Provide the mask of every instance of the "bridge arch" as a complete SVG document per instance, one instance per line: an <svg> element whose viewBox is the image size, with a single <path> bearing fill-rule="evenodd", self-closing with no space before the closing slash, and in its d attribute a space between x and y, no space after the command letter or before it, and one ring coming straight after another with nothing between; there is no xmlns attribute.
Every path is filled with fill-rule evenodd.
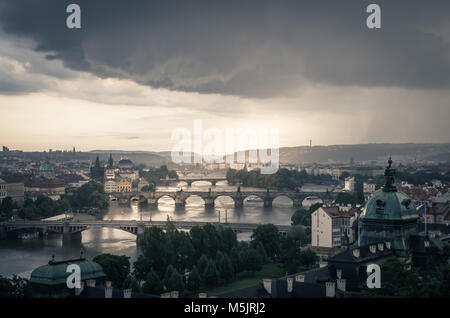
<svg viewBox="0 0 450 318"><path fill-rule="evenodd" d="M157 203L159 204L159 203L161 199L166 200L171 199L175 204L175 195L165 194L163 195L162 195L156 198Z"/></svg>
<svg viewBox="0 0 450 318"><path fill-rule="evenodd" d="M234 202L234 198L230 195L220 195L216 197L214 201L216 206L234 206L235 200ZM220 199L220 200L217 199L221 198Z"/></svg>
<svg viewBox="0 0 450 318"><path fill-rule="evenodd" d="M205 204L205 200L202 196L195 194L191 194L185 199L186 205L197 206L203 205ZM197 201L199 202L194 202Z"/></svg>
<svg viewBox="0 0 450 318"><path fill-rule="evenodd" d="M136 195L130 198L130 202L134 202L145 203L147 202L147 198L144 195L140 194L141 195Z"/></svg>
<svg viewBox="0 0 450 318"><path fill-rule="evenodd" d="M204 187L208 186L210 187L214 185L215 183L209 180L194 180L189 182L191 186Z"/></svg>
<svg viewBox="0 0 450 318"><path fill-rule="evenodd" d="M264 204L264 195L250 194L246 196L245 197L243 201L244 206L248 206L250 204L254 206L259 206ZM257 200L257 202L252 202L252 200ZM250 202L248 201L251 200Z"/></svg>
<svg viewBox="0 0 450 318"><path fill-rule="evenodd" d="M280 206L284 207L288 206L292 207L294 205L294 201L289 195L283 194L279 194L281 195L278 195L273 198L272 205L276 206Z"/></svg>

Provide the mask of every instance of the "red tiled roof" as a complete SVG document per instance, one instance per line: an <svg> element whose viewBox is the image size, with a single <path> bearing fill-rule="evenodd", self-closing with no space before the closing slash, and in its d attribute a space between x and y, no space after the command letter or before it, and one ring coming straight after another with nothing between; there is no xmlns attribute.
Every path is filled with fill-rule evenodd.
<svg viewBox="0 0 450 318"><path fill-rule="evenodd" d="M335 218L348 218L352 217L355 213L357 209L355 208L351 208L347 211L343 211L339 210L339 207L322 207L322 208L330 217Z"/></svg>

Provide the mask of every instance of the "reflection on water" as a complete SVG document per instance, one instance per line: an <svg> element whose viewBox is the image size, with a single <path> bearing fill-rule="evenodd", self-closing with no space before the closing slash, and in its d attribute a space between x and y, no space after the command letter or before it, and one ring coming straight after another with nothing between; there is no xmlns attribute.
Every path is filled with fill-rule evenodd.
<svg viewBox="0 0 450 318"><path fill-rule="evenodd" d="M99 228L94 228L82 232L82 242L62 243L61 235L51 235L43 239L33 240L20 240L14 239L0 240L0 275L7 276L19 274L27 278L32 270L37 267L46 264L53 254L59 260L79 257L81 248L83 248L87 258L91 259L100 253L109 253L130 256L131 263L136 260L138 253L136 245L136 237L132 234L117 229ZM262 202L244 202L244 207L235 209L233 199L225 196L217 198L215 202L215 207L206 209L203 200L199 197L193 196L188 199L185 208L175 208L173 199L169 197L164 197L159 200L158 209L153 209L138 204L120 205L116 202L112 202L108 212L101 218L116 220L152 220L165 221L168 215L172 221L195 221L218 222L220 213L220 221L225 222L226 217L228 222L255 223L270 223L282 225L290 224L290 218L294 211L291 199L284 197L279 197L274 200L272 208L264 208ZM199 181L188 187L182 183L174 187L161 187L157 190L176 191L180 189L206 191L210 188L219 191L236 191L236 187L227 185L226 182L218 182L216 187L211 187L209 183ZM238 239L249 240L251 233L239 233ZM307 191L323 191L322 187L313 189L303 189ZM91 218L87 215L75 215L75 218ZM240 191L251 191L256 189L242 187Z"/></svg>

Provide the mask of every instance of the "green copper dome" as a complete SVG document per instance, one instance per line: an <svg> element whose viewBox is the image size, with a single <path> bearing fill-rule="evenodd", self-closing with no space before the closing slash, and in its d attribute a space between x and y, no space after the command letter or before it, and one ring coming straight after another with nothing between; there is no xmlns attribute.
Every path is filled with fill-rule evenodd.
<svg viewBox="0 0 450 318"><path fill-rule="evenodd" d="M411 199L405 194L401 192L390 192L380 191L375 193L368 201L361 214L361 218L399 220L403 220L413 218L418 218L416 208Z"/></svg>
<svg viewBox="0 0 450 318"><path fill-rule="evenodd" d="M395 169L391 167L392 163L391 157L389 158L388 165L385 170L385 183L381 191L376 192L368 201L364 207L359 219L358 226L358 236L357 245L362 246L368 245L380 242L391 242L394 249L401 250L409 250L410 236L417 234L417 223L418 217L416 207L412 201L406 194L397 191L395 184Z"/></svg>
<svg viewBox="0 0 450 318"><path fill-rule="evenodd" d="M92 279L104 278L106 276L103 271L102 267L98 264L92 261L87 260L83 258L58 262L50 261L48 265L41 266L32 271L30 281L32 283L51 286L57 285L66 284L67 277L72 273L67 271L67 267L71 264L76 264L80 267L81 277L81 281Z"/></svg>
<svg viewBox="0 0 450 318"><path fill-rule="evenodd" d="M416 219L418 218L416 208L411 199L405 194L397 191L395 184L395 176L396 172L394 168L392 168L392 159L389 157L388 164L385 170L384 177L385 175L385 183L381 191L377 192L370 198L365 206L361 215L361 218L370 219L382 219L395 220Z"/></svg>

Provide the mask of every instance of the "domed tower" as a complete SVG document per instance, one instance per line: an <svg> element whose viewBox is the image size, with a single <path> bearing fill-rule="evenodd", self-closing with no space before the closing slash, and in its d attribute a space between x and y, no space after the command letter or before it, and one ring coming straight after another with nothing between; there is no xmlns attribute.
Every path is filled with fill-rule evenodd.
<svg viewBox="0 0 450 318"><path fill-rule="evenodd" d="M398 192L394 181L396 172L392 166L392 161L389 157L388 164L385 170L385 183L381 191L375 192L373 196L367 202L360 216L358 227L358 238L356 242L356 246L364 246L380 242L390 242L392 249L400 251L406 251L410 249L410 236L418 234L418 217L415 205L407 195L401 192Z"/></svg>

